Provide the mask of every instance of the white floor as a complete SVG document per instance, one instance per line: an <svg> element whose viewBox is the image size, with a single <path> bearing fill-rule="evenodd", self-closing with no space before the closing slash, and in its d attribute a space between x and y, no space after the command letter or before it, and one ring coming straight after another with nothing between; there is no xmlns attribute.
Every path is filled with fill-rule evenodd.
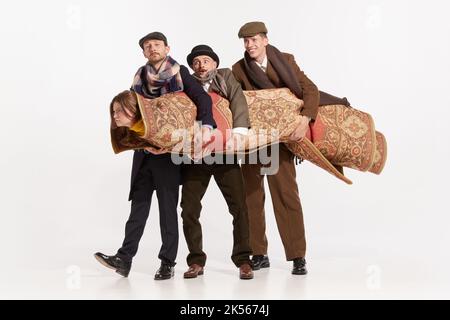
<svg viewBox="0 0 450 320"><path fill-rule="evenodd" d="M194 279L184 280L181 274L187 269L183 260L177 264L175 277L171 280L159 281L153 280L153 275L158 266L157 260L147 264L148 257L136 258L129 278L123 278L100 264L86 251L69 258L77 264L63 266L63 259L59 262L62 267L33 267L10 270L4 270L1 277L0 299L183 299L223 299L228 300L257 299L450 299L450 278L443 265L441 269L434 267L419 259L415 260L398 257L375 258L362 255L347 256L343 258L329 258L313 257L308 260L309 275L303 276L290 275L291 264L280 259L271 258L272 267L255 272L255 278L249 281L239 280L237 269L230 262L209 259L204 275Z"/></svg>
<svg viewBox="0 0 450 320"><path fill-rule="evenodd" d="M97 251L113 255L121 244L129 203L118 199L118 207L110 210L101 207L106 201L97 201L97 209L90 208L50 219L44 217L42 210L30 211L30 215L14 216L12 222L1 224L2 262L0 269L0 299L10 299L223 299L227 300L250 299L450 299L450 253L448 249L450 220L446 210L428 209L425 204L409 201L411 195L399 195L381 187L378 197L368 197L363 186L343 190L323 191L327 185L321 187L323 193L333 195L336 199L305 201L304 207L307 235L307 259L309 274L305 276L290 275L292 264L285 261L283 248L271 207L266 205L267 236L269 244L270 269L257 271L253 280L246 281L238 279L238 271L229 258L232 247L232 234L231 217L226 211L226 205L213 182L205 197L202 218L204 249L208 256L205 274L197 279L184 280L182 274L187 268L185 260L187 248L183 235L181 221L179 225L180 239L175 278L170 280L156 281L152 279L159 265L157 254L161 243L158 219L158 206L153 206L129 278L125 279L99 264L92 255ZM312 199L317 188L305 188L304 199ZM352 199L365 199L358 202Z"/></svg>

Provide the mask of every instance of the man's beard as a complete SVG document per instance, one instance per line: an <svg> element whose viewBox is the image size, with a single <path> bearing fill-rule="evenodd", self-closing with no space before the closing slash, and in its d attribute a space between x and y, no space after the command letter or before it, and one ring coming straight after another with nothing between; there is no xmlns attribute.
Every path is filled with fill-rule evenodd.
<svg viewBox="0 0 450 320"><path fill-rule="evenodd" d="M204 70L200 70L200 71L196 73L197 77L202 78L206 78L208 75L208 71Z"/></svg>
<svg viewBox="0 0 450 320"><path fill-rule="evenodd" d="M153 56L150 56L149 60L151 64L157 64L165 59L165 57L159 54Z"/></svg>
<svg viewBox="0 0 450 320"><path fill-rule="evenodd" d="M214 77L217 73L217 69L214 69L207 72L202 76L201 77L200 73L195 73L193 74L194 78L198 80L202 83L208 82L209 81L214 78Z"/></svg>

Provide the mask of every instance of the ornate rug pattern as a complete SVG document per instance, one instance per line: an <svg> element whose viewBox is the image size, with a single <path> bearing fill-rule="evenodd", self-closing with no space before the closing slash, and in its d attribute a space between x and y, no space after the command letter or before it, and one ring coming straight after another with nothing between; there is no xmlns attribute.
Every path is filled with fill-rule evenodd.
<svg viewBox="0 0 450 320"><path fill-rule="evenodd" d="M286 144L293 154L322 168L348 184L353 183L337 168L344 167L380 174L383 169L387 156L387 145L385 137L375 130L374 121L370 115L354 108L341 105L333 105L321 106L316 120L311 124L306 138L298 142L292 142L288 138L300 122L299 112L304 102L295 97L288 88L251 91L244 91L248 103L251 128L242 148L237 149L233 152L253 152L264 146L275 143L282 142ZM146 128L144 137L151 145L167 148L173 152L179 152L180 141L185 145L192 145L195 131L200 128L196 120L196 108L192 101L183 93L165 94L158 99L146 99L138 95L138 101ZM232 117L228 101L217 94L210 93L213 103L213 115L218 127L214 132L214 145L209 147L209 152L223 152L225 143L232 127ZM175 134L184 129L183 135Z"/></svg>

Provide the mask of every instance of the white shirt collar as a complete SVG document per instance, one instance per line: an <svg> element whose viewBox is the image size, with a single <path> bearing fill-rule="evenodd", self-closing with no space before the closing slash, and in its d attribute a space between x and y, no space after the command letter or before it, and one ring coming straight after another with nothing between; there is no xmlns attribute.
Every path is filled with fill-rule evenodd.
<svg viewBox="0 0 450 320"><path fill-rule="evenodd" d="M209 81L202 84L204 85L202 85L204 90L207 92L209 91L209 87L211 86L212 82L212 80Z"/></svg>
<svg viewBox="0 0 450 320"><path fill-rule="evenodd" d="M266 54L262 62L260 63L256 61L255 61L258 66L265 71L267 70L267 56Z"/></svg>

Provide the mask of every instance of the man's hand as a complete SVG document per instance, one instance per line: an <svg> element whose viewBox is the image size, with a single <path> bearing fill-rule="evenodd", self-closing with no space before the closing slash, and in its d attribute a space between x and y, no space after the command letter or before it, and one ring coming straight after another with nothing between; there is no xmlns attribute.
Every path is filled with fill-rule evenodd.
<svg viewBox="0 0 450 320"><path fill-rule="evenodd" d="M292 141L301 141L305 136L307 132L309 125L309 118L305 116L303 116L302 115L300 124L297 127L292 133L289 138Z"/></svg>
<svg viewBox="0 0 450 320"><path fill-rule="evenodd" d="M212 141L213 137L211 128L202 125L201 130L196 129L196 131L194 134L194 143L193 158L194 160L198 160L202 158L204 151L206 145Z"/></svg>
<svg viewBox="0 0 450 320"><path fill-rule="evenodd" d="M203 126L201 131L202 135L202 147L203 147L209 143L212 139L212 131L209 127Z"/></svg>
<svg viewBox="0 0 450 320"><path fill-rule="evenodd" d="M169 152L168 151L166 148L162 148L158 149L151 147L145 147L147 148L143 148L147 151L155 155L159 155L165 153Z"/></svg>
<svg viewBox="0 0 450 320"><path fill-rule="evenodd" d="M203 147L211 141L212 137L211 129L210 128L206 126L202 126L201 129L202 130L195 129L194 138L194 144L196 148L200 148Z"/></svg>
<svg viewBox="0 0 450 320"><path fill-rule="evenodd" d="M239 151L244 149L245 147L245 136L242 134L236 133L232 133L230 137L227 141L225 147L226 151Z"/></svg>

